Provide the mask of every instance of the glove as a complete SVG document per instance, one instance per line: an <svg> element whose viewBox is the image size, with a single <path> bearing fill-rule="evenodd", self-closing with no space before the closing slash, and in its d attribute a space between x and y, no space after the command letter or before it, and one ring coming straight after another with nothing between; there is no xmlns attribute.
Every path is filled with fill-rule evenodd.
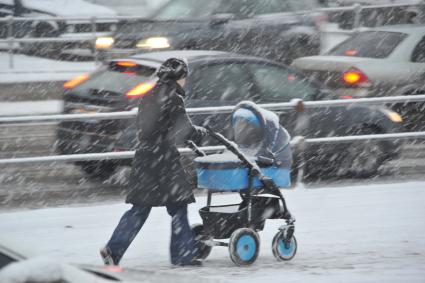
<svg viewBox="0 0 425 283"><path fill-rule="evenodd" d="M203 127L194 125L194 131L191 138L195 143L199 143L204 137L208 135L208 131Z"/></svg>

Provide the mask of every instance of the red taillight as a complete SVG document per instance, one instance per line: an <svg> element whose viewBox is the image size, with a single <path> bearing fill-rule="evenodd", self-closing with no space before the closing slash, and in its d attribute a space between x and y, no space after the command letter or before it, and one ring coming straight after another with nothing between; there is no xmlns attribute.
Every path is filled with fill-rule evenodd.
<svg viewBox="0 0 425 283"><path fill-rule="evenodd" d="M356 56L358 54L357 50L346 50L344 53L345 55L350 56Z"/></svg>
<svg viewBox="0 0 425 283"><path fill-rule="evenodd" d="M89 75L85 74L76 77L64 83L63 87L66 89L71 89L75 87L88 80L89 79Z"/></svg>
<svg viewBox="0 0 425 283"><path fill-rule="evenodd" d="M353 99L353 96L347 95L344 95L340 96L340 99Z"/></svg>
<svg viewBox="0 0 425 283"><path fill-rule="evenodd" d="M355 86L360 84L365 83L369 81L368 77L362 72L359 70L355 68L353 68L343 73L343 79L344 83L351 86Z"/></svg>
<svg viewBox="0 0 425 283"><path fill-rule="evenodd" d="M136 67L137 65L136 63L128 61L121 61L114 63L118 66L123 67Z"/></svg>
<svg viewBox="0 0 425 283"><path fill-rule="evenodd" d="M290 81L295 81L296 80L296 76L291 74L287 76L289 77L287 78L289 82Z"/></svg>
<svg viewBox="0 0 425 283"><path fill-rule="evenodd" d="M122 72L122 74L128 75L132 76L137 74L134 72L128 71L124 71L126 72Z"/></svg>
<svg viewBox="0 0 425 283"><path fill-rule="evenodd" d="M134 88L128 92L127 92L126 96L130 98L138 98L143 96L150 92L155 86L157 84L150 82L145 82L138 85Z"/></svg>

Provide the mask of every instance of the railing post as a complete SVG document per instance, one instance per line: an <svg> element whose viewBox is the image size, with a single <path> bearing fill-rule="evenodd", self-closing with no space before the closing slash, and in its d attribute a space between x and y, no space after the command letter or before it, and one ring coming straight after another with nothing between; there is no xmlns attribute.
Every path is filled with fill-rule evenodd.
<svg viewBox="0 0 425 283"><path fill-rule="evenodd" d="M8 26L7 24L8 30L8 46L9 62L9 66L12 70L14 67L14 56L13 52L14 40L14 27L13 29L14 23L14 18L13 16L8 16L7 19Z"/></svg>
<svg viewBox="0 0 425 283"><path fill-rule="evenodd" d="M296 179L295 183L297 188L303 188L304 186L303 182L305 173L306 163L307 162L305 157L306 145L306 141L305 137L301 136L297 136L293 138L291 142L293 151L293 155L295 163L295 166L293 167L296 171L295 178Z"/></svg>
<svg viewBox="0 0 425 283"><path fill-rule="evenodd" d="M361 23L361 18L362 6L359 4L355 4L354 7L354 18L353 29L356 33L360 27Z"/></svg>
<svg viewBox="0 0 425 283"><path fill-rule="evenodd" d="M98 51L96 47L97 31L96 25L97 19L94 15L92 18L91 16L91 27L93 39L92 44L92 46L94 54L95 64L98 65L99 61L98 55Z"/></svg>

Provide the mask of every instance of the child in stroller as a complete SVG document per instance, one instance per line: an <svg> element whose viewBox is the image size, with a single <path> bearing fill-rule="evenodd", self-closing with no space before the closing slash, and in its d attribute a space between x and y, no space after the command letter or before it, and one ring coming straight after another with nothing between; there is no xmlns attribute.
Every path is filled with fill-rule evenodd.
<svg viewBox="0 0 425 283"><path fill-rule="evenodd" d="M251 102L241 102L232 113L232 124L234 131L235 144L208 128L209 134L220 143L226 146L227 152L205 156L192 142L191 147L201 156L195 159L197 170L198 187L208 190L207 206L199 210L204 224L193 225L193 230L196 235L196 241L199 259L205 259L209 254L213 246L228 246L231 259L236 265L250 265L257 259L259 251L259 237L257 231L263 230L266 219L282 219L286 221L285 225L281 226L273 241L272 246L273 253L278 260L290 260L296 255L297 244L294 234L294 219L287 208L286 203L279 189L290 186L290 170L292 159L290 144L290 136L286 130L280 126L278 115L263 109ZM228 205L211 206L212 193L224 191L239 192L242 199L241 203ZM229 239L228 243L216 239Z"/></svg>

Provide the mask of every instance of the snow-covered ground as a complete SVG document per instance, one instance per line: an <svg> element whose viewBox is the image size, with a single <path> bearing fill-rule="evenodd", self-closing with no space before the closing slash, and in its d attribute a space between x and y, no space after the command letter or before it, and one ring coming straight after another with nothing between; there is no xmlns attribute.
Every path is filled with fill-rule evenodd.
<svg viewBox="0 0 425 283"><path fill-rule="evenodd" d="M306 189L299 189L285 192L289 206L297 218L296 234L299 244L298 254L292 262L282 263L275 260L271 251L271 241L281 221L269 220L264 231L260 233L262 244L260 256L254 266L243 268L234 266L228 256L227 248L215 248L202 268L172 269L168 261L168 250L170 227L170 220L164 208L153 209L149 219L129 250L122 262L122 267L153 270L161 270L178 274L195 274L208 279L222 279L234 282L425 282L425 181L394 184ZM102 205L93 203L91 207L79 206L8 213L0 214L0 229L2 238L33 246L39 253L70 262L99 264L98 249L106 242L122 213L128 209L128 205L117 203ZM190 219L192 223L199 222L198 210L205 202L205 197L199 197L196 204L190 205ZM221 195L214 199L221 203L233 203L239 198L235 195Z"/></svg>
<svg viewBox="0 0 425 283"><path fill-rule="evenodd" d="M68 80L82 73L91 72L96 68L95 62L67 62L16 54L13 57L14 66L12 69L10 66L8 53L0 52L0 83L34 82L43 81L63 81Z"/></svg>

